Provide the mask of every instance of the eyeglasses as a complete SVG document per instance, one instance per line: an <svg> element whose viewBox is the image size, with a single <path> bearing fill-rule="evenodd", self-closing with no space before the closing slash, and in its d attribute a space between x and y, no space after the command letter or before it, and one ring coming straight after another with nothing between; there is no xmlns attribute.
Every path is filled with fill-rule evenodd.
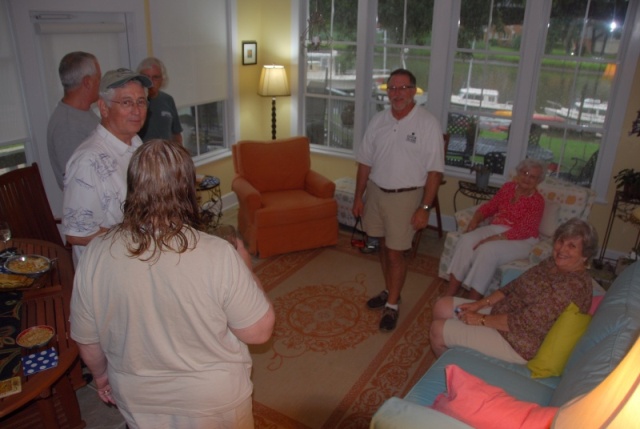
<svg viewBox="0 0 640 429"><path fill-rule="evenodd" d="M111 100L111 102L119 104L126 110L131 110L134 106L134 105L138 107L140 109L144 109L148 108L149 103L147 99L143 98L134 101L133 99L125 99L121 101Z"/></svg>
<svg viewBox="0 0 640 429"><path fill-rule="evenodd" d="M530 178L534 180L539 180L540 178L540 176L539 175L535 175L528 171L520 171L520 174L525 177Z"/></svg>
<svg viewBox="0 0 640 429"><path fill-rule="evenodd" d="M387 89L388 92L404 90L416 88L415 87L414 85L403 85L401 86L388 86Z"/></svg>

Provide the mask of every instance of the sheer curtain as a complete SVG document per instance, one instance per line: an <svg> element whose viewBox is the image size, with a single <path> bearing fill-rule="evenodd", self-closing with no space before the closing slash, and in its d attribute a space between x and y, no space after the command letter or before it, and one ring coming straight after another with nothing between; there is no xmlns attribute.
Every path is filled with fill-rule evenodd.
<svg viewBox="0 0 640 429"><path fill-rule="evenodd" d="M27 124L23 99L21 95L19 75L17 69L17 62L5 4L3 1L0 5L0 94L3 94L0 98L0 174L7 167L16 160L24 159L24 143L27 137ZM19 152L22 156L8 156Z"/></svg>

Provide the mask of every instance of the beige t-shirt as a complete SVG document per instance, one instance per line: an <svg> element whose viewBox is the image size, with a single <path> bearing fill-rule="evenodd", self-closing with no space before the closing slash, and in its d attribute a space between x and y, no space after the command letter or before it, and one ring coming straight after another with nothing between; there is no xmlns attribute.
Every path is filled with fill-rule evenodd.
<svg viewBox="0 0 640 429"><path fill-rule="evenodd" d="M182 254L164 253L156 263L149 263L128 257L122 238L114 241L109 236L92 240L77 268L71 307L71 337L81 344L99 343L107 356L109 381L115 392L117 405L135 413L157 413L193 416L210 415L232 409L252 394L252 384L250 380L251 360L247 346L233 335L228 327L247 328L267 314L269 304L264 294L256 285L250 271L229 242L201 233L196 249Z"/></svg>

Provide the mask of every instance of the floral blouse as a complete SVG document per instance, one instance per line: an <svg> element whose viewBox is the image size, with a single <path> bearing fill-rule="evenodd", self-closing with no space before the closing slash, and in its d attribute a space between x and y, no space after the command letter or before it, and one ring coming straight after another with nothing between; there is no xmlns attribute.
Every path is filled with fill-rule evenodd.
<svg viewBox="0 0 640 429"><path fill-rule="evenodd" d="M529 270L499 290L505 294L505 298L494 305L491 310L491 314L508 314L508 320L509 332L499 331L516 352L528 361L534 357L548 332L556 320L571 302L575 303L583 313L587 313L590 308L592 296L592 278L586 270L577 272L564 272L557 268L552 256Z"/></svg>
<svg viewBox="0 0 640 429"><path fill-rule="evenodd" d="M522 240L530 238L537 238L539 234L539 227L544 211L544 197L537 191L532 195L528 197L520 197L516 203L511 203L511 199L515 196L517 182L506 182L492 199L478 208L478 211L486 218L493 216L490 224L511 226L504 234L508 240Z"/></svg>

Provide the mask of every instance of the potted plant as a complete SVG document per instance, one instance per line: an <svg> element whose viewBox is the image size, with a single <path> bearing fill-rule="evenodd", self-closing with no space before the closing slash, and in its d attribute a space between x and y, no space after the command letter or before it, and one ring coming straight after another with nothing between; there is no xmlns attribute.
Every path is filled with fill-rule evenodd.
<svg viewBox="0 0 640 429"><path fill-rule="evenodd" d="M640 171L636 171L632 168L625 168L617 173L614 177L614 180L616 184L616 188L622 192L622 194L625 199L640 199Z"/></svg>
<svg viewBox="0 0 640 429"><path fill-rule="evenodd" d="M470 172L475 172L476 176L476 186L482 189L487 188L489 184L489 180L491 172L489 166L479 163L475 163L470 166Z"/></svg>

